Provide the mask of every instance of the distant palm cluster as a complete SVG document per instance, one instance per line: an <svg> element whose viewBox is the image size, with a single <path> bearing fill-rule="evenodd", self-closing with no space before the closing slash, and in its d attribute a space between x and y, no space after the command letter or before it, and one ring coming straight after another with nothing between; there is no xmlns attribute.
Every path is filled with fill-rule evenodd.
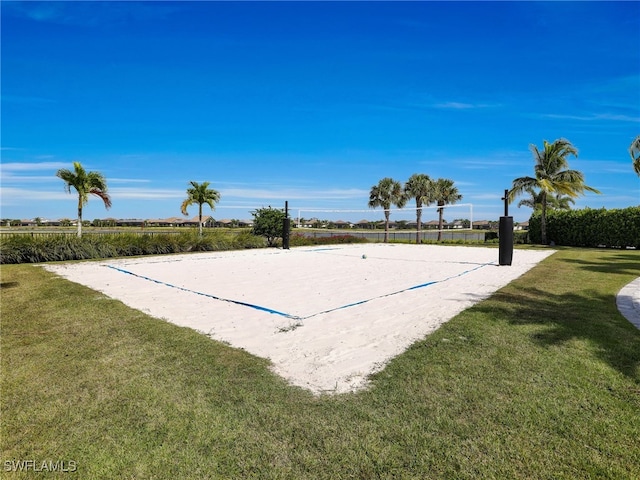
<svg viewBox="0 0 640 480"><path fill-rule="evenodd" d="M434 181L427 174L413 174L403 186L397 181L388 177L384 178L371 188L368 205L372 208L380 207L384 208L385 224L385 241L387 243L390 218L390 211L392 204L400 208L405 206L408 200L415 199L416 205L416 244L421 242L422 217L422 206L428 206L434 203L438 205L438 241L441 240L442 230L444 221L443 217L444 205L453 204L461 200L462 196L454 185L454 180L440 178Z"/></svg>
<svg viewBox="0 0 640 480"><path fill-rule="evenodd" d="M520 195L525 194L529 197L520 201L518 206L528 206L541 213L541 233L542 243L547 244L546 225L546 214L548 209L570 209L576 197L587 191L601 193L584 183L584 175L579 171L569 169L568 156L577 157L577 150L567 139L558 139L551 143L544 139L542 150L534 145L529 146L535 161L534 176L525 176L514 179L511 188L507 193L507 200L510 204ZM416 244L421 242L421 223L422 207L437 204L439 213L438 240L441 240L444 206L458 202L462 197L452 180L440 178L434 181L427 174L416 174L411 176L404 186L398 181L388 177L384 178L371 188L369 202L369 206L373 208L380 207L384 209L385 219L385 242L388 238L391 206L403 207L409 199L415 199L416 207ZM629 149L635 171L640 175L640 135L632 143Z"/></svg>
<svg viewBox="0 0 640 480"><path fill-rule="evenodd" d="M584 175L579 171L569 169L568 156L577 157L577 150L567 139L558 139L551 143L544 140L542 150L534 145L529 146L535 160L534 175L515 178L506 198L510 204L520 195L527 194L517 205L530 207L541 213L541 231L542 243L546 243L546 212L550 209L570 209L576 197L587 191L601 193L584 183ZM368 204L370 208L383 208L385 220L385 243L388 239L391 206L404 207L409 200L415 200L416 208L416 242L420 244L422 225L422 207L434 204L438 206L439 219L438 221L439 241L444 222L443 213L445 205L455 204L463 198L453 180L441 178L435 180L423 173L415 173L403 184L387 176L371 187ZM101 199L107 209L111 206L111 199L107 191L107 182L100 172L86 172L79 162L73 162L74 170L61 169L55 174L65 182L65 189L70 193L72 186L78 194L77 219L78 236L82 236L82 210L88 201L89 195L94 195ZM186 197L181 206L182 215L188 216L188 206L198 204L197 224L201 235L203 224L202 205L208 205L213 211L221 196L218 191L209 187L210 182L197 183L191 180ZM634 170L640 177L640 135L632 141L629 150Z"/></svg>

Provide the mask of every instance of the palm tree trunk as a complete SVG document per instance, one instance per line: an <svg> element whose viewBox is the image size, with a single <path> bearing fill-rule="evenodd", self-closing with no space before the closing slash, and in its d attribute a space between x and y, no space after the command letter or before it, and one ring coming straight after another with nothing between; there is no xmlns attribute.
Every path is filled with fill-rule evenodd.
<svg viewBox="0 0 640 480"><path fill-rule="evenodd" d="M438 235L437 240L438 242L441 241L442 237L443 216L443 210L444 210L441 205L439 209L439 216Z"/></svg>
<svg viewBox="0 0 640 480"><path fill-rule="evenodd" d="M203 233L202 220L202 204L199 204L199 235L201 238Z"/></svg>
<svg viewBox="0 0 640 480"><path fill-rule="evenodd" d="M417 204L416 217L417 228L416 237L416 243L419 244L421 240L421 219L422 213L421 204Z"/></svg>
<svg viewBox="0 0 640 480"><path fill-rule="evenodd" d="M546 194L544 198L543 198L541 214L541 241L543 245L547 245L546 219L546 212L547 208L546 201Z"/></svg>
<svg viewBox="0 0 640 480"><path fill-rule="evenodd" d="M82 206L80 198L79 200L78 206L77 227L77 236L79 239L82 235Z"/></svg>
<svg viewBox="0 0 640 480"><path fill-rule="evenodd" d="M386 209L385 210L385 228L384 243L388 243L388 237L389 223L390 211Z"/></svg>

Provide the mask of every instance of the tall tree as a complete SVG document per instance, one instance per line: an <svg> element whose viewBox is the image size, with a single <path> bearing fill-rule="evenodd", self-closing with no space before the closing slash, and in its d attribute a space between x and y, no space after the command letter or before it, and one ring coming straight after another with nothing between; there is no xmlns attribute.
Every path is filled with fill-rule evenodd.
<svg viewBox="0 0 640 480"><path fill-rule="evenodd" d="M629 149L629 153L633 162L633 166L634 170L639 177L640 175L640 134L631 142Z"/></svg>
<svg viewBox="0 0 640 480"><path fill-rule="evenodd" d="M191 187L187 189L187 197L183 202L181 206L182 215L188 216L187 208L194 204L198 204L199 231L199 235L202 236L202 206L205 204L209 205L213 212L215 209L215 203L219 202L221 197L220 193L216 190L208 188L211 182L204 182L200 184L190 180Z"/></svg>
<svg viewBox="0 0 640 480"><path fill-rule="evenodd" d="M106 209L110 208L112 204L110 197L107 192L108 188L105 178L101 173L92 171L86 172L80 162L73 162L73 171L66 169L59 169L55 175L65 182L65 190L70 194L72 186L78 194L78 201L77 236L82 237L82 211L84 206L88 203L89 195L94 195L103 200Z"/></svg>
<svg viewBox="0 0 640 480"><path fill-rule="evenodd" d="M441 242L442 235L444 206L448 204L454 204L461 200L462 196L454 185L454 181L449 179L440 178L434 182L434 198L437 203L439 216L438 236L437 240Z"/></svg>
<svg viewBox="0 0 640 480"><path fill-rule="evenodd" d="M285 212L280 209L275 209L270 206L267 208L260 208L252 212L251 212L254 218L252 231L255 236L263 236L267 239L268 246L275 246L278 238L283 238L284 232L284 221L286 217Z"/></svg>
<svg viewBox="0 0 640 480"><path fill-rule="evenodd" d="M388 236L390 212L391 206L395 205L401 208L406 204L406 198L403 192L402 186L399 182L388 177L380 179L379 183L371 188L368 206L372 208L382 207L384 209L385 223L385 231L384 242L388 242Z"/></svg>
<svg viewBox="0 0 640 480"><path fill-rule="evenodd" d="M529 197L521 199L518 203L518 207L524 206L532 208L536 212L541 210L542 206L543 191L541 190L537 191L533 187L525 189ZM562 210L571 210L571 204L575 204L575 200L569 196L558 193L547 197L547 209Z"/></svg>
<svg viewBox="0 0 640 480"><path fill-rule="evenodd" d="M536 189L540 189L541 221L541 236L543 244L547 244L546 225L546 215L551 196L555 194L564 195L574 199L586 190L596 193L601 193L596 189L584 184L584 175L578 170L569 170L568 157L573 156L577 158L578 153L576 148L567 139L558 139L551 143L544 140L542 151L534 145L530 145L530 149L533 155L535 163L534 169L535 177L519 177L513 180L512 188L508 195L509 202L513 202L518 195Z"/></svg>
<svg viewBox="0 0 640 480"><path fill-rule="evenodd" d="M406 197L415 199L416 205L416 221L417 225L416 238L416 243L420 243L421 239L421 229L422 209L423 205L428 206L434 202L434 183L427 174L417 174L412 175L404 185L404 193Z"/></svg>

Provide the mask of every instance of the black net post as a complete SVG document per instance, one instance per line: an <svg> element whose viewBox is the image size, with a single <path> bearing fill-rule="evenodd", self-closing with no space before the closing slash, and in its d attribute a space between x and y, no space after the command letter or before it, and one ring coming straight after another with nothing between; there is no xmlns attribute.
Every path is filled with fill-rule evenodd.
<svg viewBox="0 0 640 480"><path fill-rule="evenodd" d="M513 217L509 216L501 216L499 222L499 265L512 265L513 249Z"/></svg>
<svg viewBox="0 0 640 480"><path fill-rule="evenodd" d="M512 265L513 249L513 242L514 238L513 229L513 217L508 216L508 190L505 190L504 197L501 199L504 200L504 216L500 217L499 224L499 230L498 234L499 238L499 265Z"/></svg>

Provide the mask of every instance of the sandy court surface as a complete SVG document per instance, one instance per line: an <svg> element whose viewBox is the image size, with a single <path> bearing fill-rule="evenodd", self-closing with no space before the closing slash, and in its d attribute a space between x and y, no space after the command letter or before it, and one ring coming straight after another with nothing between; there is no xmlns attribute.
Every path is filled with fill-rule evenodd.
<svg viewBox="0 0 640 480"><path fill-rule="evenodd" d="M211 337L272 361L274 370L293 384L313 391L337 393L353 391L366 385L368 375L382 368L386 362L463 310L483 299L524 273L553 252L549 250L514 250L513 266L498 266L498 250L494 248L393 244L358 244L321 247L307 247L288 250L263 249L68 263L44 266L49 270L72 281L85 285L155 317L199 331Z"/></svg>

